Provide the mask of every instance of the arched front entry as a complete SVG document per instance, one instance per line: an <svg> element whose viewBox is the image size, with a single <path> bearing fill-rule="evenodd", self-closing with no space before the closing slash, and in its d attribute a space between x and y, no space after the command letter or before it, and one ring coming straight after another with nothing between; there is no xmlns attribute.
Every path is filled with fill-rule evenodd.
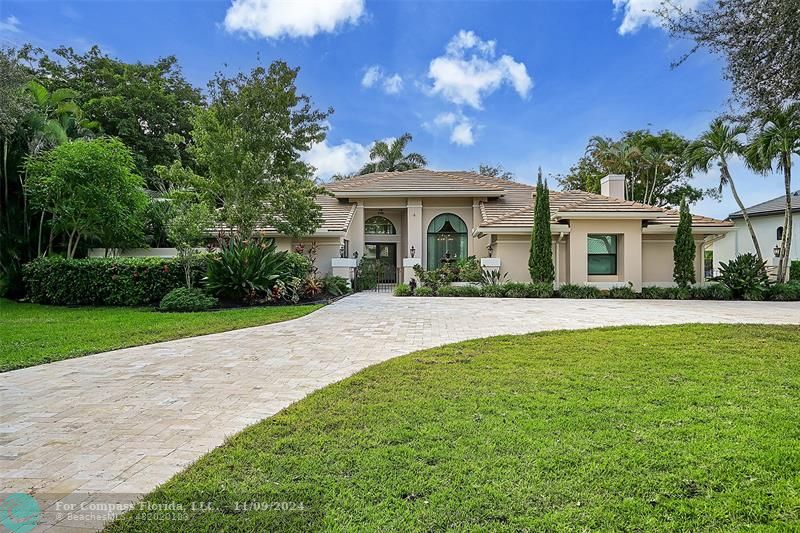
<svg viewBox="0 0 800 533"><path fill-rule="evenodd" d="M427 230L427 269L431 270L439 267L442 260L448 252L453 259L467 257L468 251L467 226L463 220L455 214L447 213L436 216L430 223Z"/></svg>

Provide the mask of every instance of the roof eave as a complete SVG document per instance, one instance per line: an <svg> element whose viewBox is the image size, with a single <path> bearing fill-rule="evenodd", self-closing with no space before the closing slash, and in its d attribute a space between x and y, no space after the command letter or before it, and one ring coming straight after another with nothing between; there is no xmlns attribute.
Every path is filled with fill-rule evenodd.
<svg viewBox="0 0 800 533"><path fill-rule="evenodd" d="M404 190L400 191L332 191L334 196L341 199L356 198L375 198L398 197L402 198L409 197L490 197L495 198L504 196L504 191L471 190L457 191L448 190L434 191Z"/></svg>

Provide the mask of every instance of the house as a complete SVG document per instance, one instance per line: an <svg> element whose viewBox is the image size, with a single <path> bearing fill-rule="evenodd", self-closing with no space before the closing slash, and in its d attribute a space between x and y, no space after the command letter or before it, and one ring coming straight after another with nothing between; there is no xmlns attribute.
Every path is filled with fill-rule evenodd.
<svg viewBox="0 0 800 533"><path fill-rule="evenodd" d="M777 251L784 232L784 225L785 195L781 196L747 208L747 212L749 216L764 259L769 266L778 267ZM750 253L755 253L755 247L741 211L737 211L730 214L728 218L733 222L735 231L728 233L713 244L713 256L715 270L723 262L727 262L739 255ZM790 249L790 260L800 260L800 191L795 191L791 198L793 217L792 243Z"/></svg>
<svg viewBox="0 0 800 533"><path fill-rule="evenodd" d="M461 171L435 171L420 169L402 172L374 173L355 177L325 185L331 196L317 197L324 221L316 233L298 241L272 233L281 249L293 249L301 243L306 253L314 242L319 272L348 276L362 258L378 258L385 265L383 282L410 281L415 264L430 270L439 266L443 258L478 257L485 269L498 269L514 281L530 281L528 262L535 190L533 186ZM624 200L624 175L610 175L602 180L602 195L577 191L551 192L551 226L556 283L590 284L603 288L631 284L637 291L643 286L672 286L673 243L679 217L676 211ZM702 282L704 251L709 244L734 229L734 223L700 216L693 216L693 231L697 244L696 269L698 281Z"/></svg>

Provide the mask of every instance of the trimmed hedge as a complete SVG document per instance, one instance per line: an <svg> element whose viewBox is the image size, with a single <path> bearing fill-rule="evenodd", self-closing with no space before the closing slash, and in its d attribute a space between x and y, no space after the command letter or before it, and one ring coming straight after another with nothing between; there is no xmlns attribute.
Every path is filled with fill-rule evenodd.
<svg viewBox="0 0 800 533"><path fill-rule="evenodd" d="M794 260L796 261L791 261L790 265L790 269L789 276L791 281L796 281L800 282L800 260Z"/></svg>
<svg viewBox="0 0 800 533"><path fill-rule="evenodd" d="M23 267L23 277L28 297L35 303L59 305L140 306L158 304L165 295L174 289L185 285L183 268L176 259L148 257L140 258L67 259L59 257L37 258ZM193 279L197 282L205 275L205 262L197 261L193 271Z"/></svg>
<svg viewBox="0 0 800 533"><path fill-rule="evenodd" d="M560 297L574 299L594 299L601 298L603 295L600 289L596 287L588 285L565 284L560 286L559 291L558 290Z"/></svg>
<svg viewBox="0 0 800 533"><path fill-rule="evenodd" d="M440 287L437 292L438 296L445 297L477 297L481 296L481 291L480 287L471 285L461 286L444 285Z"/></svg>

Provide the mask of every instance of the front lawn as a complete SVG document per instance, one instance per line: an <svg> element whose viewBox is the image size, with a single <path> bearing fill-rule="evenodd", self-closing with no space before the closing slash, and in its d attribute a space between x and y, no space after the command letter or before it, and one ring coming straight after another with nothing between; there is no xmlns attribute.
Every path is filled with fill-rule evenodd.
<svg viewBox="0 0 800 533"><path fill-rule="evenodd" d="M800 525L800 327L721 325L693 325L645 328L621 328L511 336L466 342L407 355L373 367L316 393L243 432L146 497L148 502L181 504L187 520L161 521L141 510L127 514L108 528L112 531L272 531L347 530L358 531L521 530L739 530L767 525L788 530Z"/></svg>
<svg viewBox="0 0 800 533"><path fill-rule="evenodd" d="M18 303L0 298L0 372L83 355L168 340L267 324L299 317L318 309L319 305L244 308L200 313L162 313L140 308L100 307L60 307Z"/></svg>

